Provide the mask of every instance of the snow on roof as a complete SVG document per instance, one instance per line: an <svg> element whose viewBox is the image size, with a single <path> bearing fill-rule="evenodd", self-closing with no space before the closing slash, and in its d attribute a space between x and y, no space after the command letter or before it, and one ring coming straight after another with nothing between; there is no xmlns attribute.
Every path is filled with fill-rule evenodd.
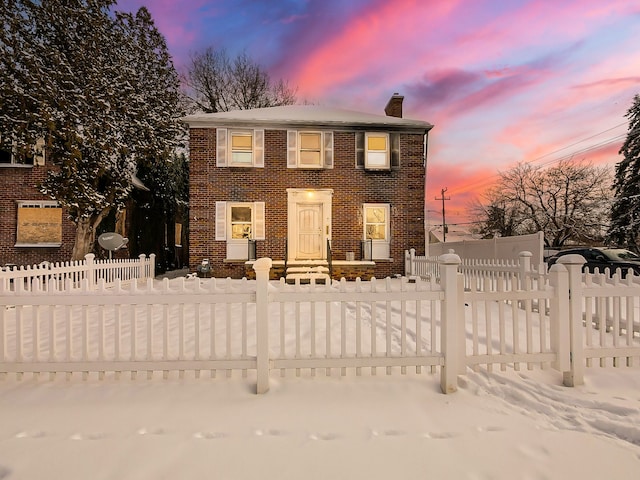
<svg viewBox="0 0 640 480"><path fill-rule="evenodd" d="M407 119L366 113L314 105L289 105L283 106L213 113L200 113L186 116L181 119L191 127L212 127L224 125L249 125L256 126L263 125L289 127L304 126L361 127L378 127L427 131L434 126L426 121Z"/></svg>

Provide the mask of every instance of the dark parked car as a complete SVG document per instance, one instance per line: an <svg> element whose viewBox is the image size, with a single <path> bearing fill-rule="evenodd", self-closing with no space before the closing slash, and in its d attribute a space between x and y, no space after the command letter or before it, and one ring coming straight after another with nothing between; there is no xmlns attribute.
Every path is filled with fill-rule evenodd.
<svg viewBox="0 0 640 480"><path fill-rule="evenodd" d="M622 279L624 278L629 270L633 271L635 275L640 275L640 256L628 250L613 248L605 248L587 247L567 250L564 250L549 258L547 262L550 268L562 256L573 254L577 254L583 256L586 262L582 271L588 271L594 273L597 268L600 273L604 273L608 267L611 275L615 273L616 269L621 268Z"/></svg>

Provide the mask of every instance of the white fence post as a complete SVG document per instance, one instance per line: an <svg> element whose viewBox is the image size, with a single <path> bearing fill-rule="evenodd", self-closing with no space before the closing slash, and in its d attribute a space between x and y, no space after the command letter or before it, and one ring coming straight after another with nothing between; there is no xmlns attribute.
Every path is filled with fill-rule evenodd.
<svg viewBox="0 0 640 480"><path fill-rule="evenodd" d="M404 275L408 277L411 273L410 272L410 260L409 251L405 249L404 254Z"/></svg>
<svg viewBox="0 0 640 480"><path fill-rule="evenodd" d="M96 285L96 275L95 260L95 256L92 252L85 255L86 277L88 280L90 286L93 287Z"/></svg>
<svg viewBox="0 0 640 480"><path fill-rule="evenodd" d="M569 254L559 258L558 262L566 267L568 271L570 335L570 370L563 373L563 384L566 386L575 386L584 384L585 359L584 354L582 317L582 267L587 261L580 255Z"/></svg>
<svg viewBox="0 0 640 480"><path fill-rule="evenodd" d="M147 278L147 274L148 270L146 267L147 262L146 259L146 255L144 254L140 254L138 258L139 258L139 269L138 278L142 279Z"/></svg>
<svg viewBox="0 0 640 480"><path fill-rule="evenodd" d="M268 331L268 289L269 273L272 266L272 260L269 258L261 258L254 262L253 267L256 273L256 331L257 353L256 365L257 371L257 394L266 393L269 389L269 354Z"/></svg>
<svg viewBox="0 0 640 480"><path fill-rule="evenodd" d="M460 348L459 335L464 335L464 330L459 333L459 313L460 307L459 303L463 301L459 285L462 286L458 279L458 267L461 262L460 257L452 252L440 256L439 261L441 265L441 286L444 291L444 303L442 310L441 327L442 331L441 346L444 357L444 364L441 370L441 389L443 393L448 394L457 391L457 377L461 368L465 368L460 359L466 351L459 352Z"/></svg>
<svg viewBox="0 0 640 480"><path fill-rule="evenodd" d="M527 290L530 284L527 277L531 272L531 258L533 254L528 251L523 251L519 253L519 260L518 264L520 270L518 275L520 276L519 281L520 289Z"/></svg>
<svg viewBox="0 0 640 480"><path fill-rule="evenodd" d="M413 248L409 250L409 275L413 276L414 274L415 276L415 249Z"/></svg>
<svg viewBox="0 0 640 480"><path fill-rule="evenodd" d="M149 278L155 278L155 267L156 265L155 260L156 258L156 254L152 253L149 256Z"/></svg>
<svg viewBox="0 0 640 480"><path fill-rule="evenodd" d="M549 271L549 284L554 290L550 305L550 345L553 352L556 353L556 360L551 366L562 373L569 371L571 367L570 332L569 282L567 269L559 263L551 267Z"/></svg>

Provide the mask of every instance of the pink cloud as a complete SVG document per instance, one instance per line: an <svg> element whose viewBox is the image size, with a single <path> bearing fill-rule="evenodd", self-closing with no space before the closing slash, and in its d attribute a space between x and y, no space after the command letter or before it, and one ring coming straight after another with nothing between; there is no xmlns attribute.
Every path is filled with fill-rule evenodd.
<svg viewBox="0 0 640 480"><path fill-rule="evenodd" d="M478 168L460 165L443 165L434 161L428 166L426 204L429 218L434 222L441 220L442 201L435 199L441 197L441 190L446 187L445 197L449 198L445 203L445 216L448 224L469 222L468 212L470 205L481 199L484 192L496 182L497 175L495 170L485 166Z"/></svg>
<svg viewBox="0 0 640 480"><path fill-rule="evenodd" d="M414 0L398 0L393 2L380 1L359 12L338 31L335 31L321 42L312 46L306 44L303 50L294 48L293 56L289 62L287 75L293 83L299 85L301 95L310 95L317 96L329 90L337 89L353 81L366 82L366 76L373 77L379 74L393 75L395 69L403 69L406 62L398 57L409 55L417 40L416 31L428 31L431 26L437 25L439 19L449 14L458 2L419 3Z"/></svg>

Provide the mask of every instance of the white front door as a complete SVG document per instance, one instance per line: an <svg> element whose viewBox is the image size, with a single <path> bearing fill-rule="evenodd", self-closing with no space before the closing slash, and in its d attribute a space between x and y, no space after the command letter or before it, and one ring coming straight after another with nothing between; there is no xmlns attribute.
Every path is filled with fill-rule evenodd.
<svg viewBox="0 0 640 480"><path fill-rule="evenodd" d="M287 189L288 195L288 231L287 238L288 260L325 260L327 255L326 241L331 239L331 207L333 191L329 189L293 189Z"/></svg>
<svg viewBox="0 0 640 480"><path fill-rule="evenodd" d="M323 227L322 204L297 204L297 225L298 229L297 248L296 259L319 259L323 257Z"/></svg>

